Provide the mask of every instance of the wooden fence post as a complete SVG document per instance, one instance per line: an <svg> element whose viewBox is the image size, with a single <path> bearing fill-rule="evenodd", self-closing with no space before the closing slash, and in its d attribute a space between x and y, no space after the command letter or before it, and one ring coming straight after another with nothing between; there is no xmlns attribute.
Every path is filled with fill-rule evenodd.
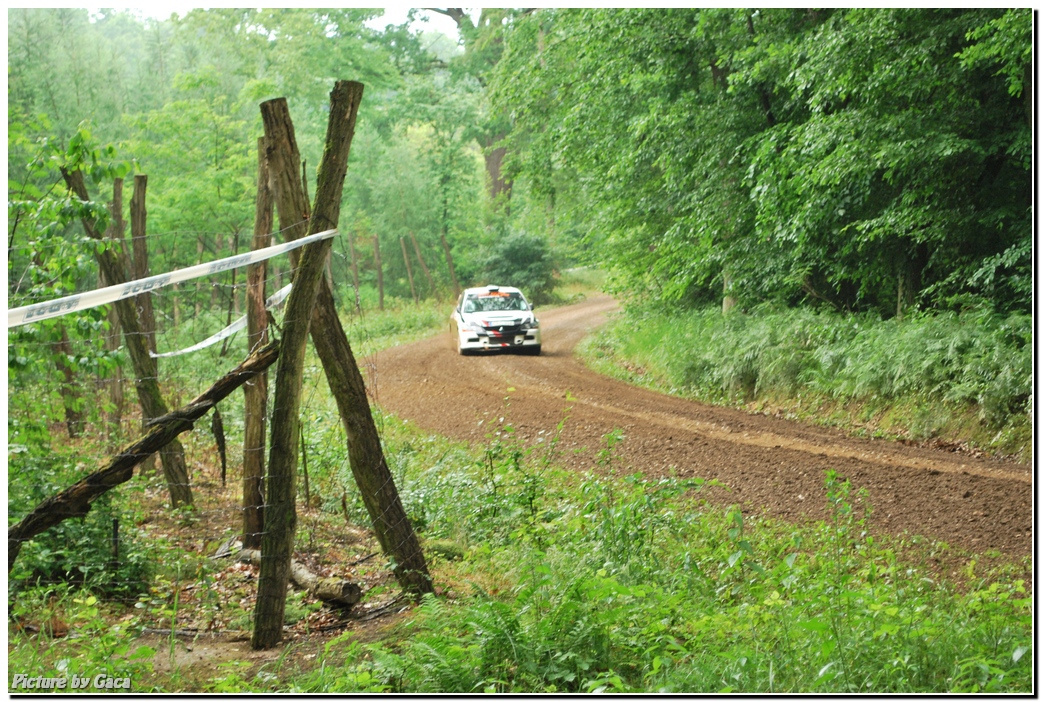
<svg viewBox="0 0 1041 702"><path fill-rule="evenodd" d="M263 529L263 480L265 465L267 397L268 393L267 373L261 373L243 386L245 422L243 448L242 540L244 548L259 548ZM266 294L266 260L252 265L247 268L247 344L250 352L266 344L268 339L265 304ZM273 221L273 203L269 180L269 173L265 137L258 137L258 168L257 195L252 249L257 250L271 245Z"/></svg>
<svg viewBox="0 0 1041 702"><path fill-rule="evenodd" d="M346 431L350 465L382 549L394 562L394 573L404 590L414 596L434 591L419 542L406 515L384 455L368 401L363 379L336 310L331 288L325 284L320 284L315 302L310 333ZM301 185L274 173L277 163L292 163L293 155L285 154L272 159L274 194L281 222L299 221L304 203ZM284 100L265 102L261 107L267 135L293 131ZM295 149L295 139L290 137L278 140L282 148ZM316 214L311 216L312 231L322 219L318 216L316 198ZM335 227L335 220L331 220L324 228ZM278 149L272 144L269 154ZM289 193L281 188L292 188Z"/></svg>
<svg viewBox="0 0 1041 702"><path fill-rule="evenodd" d="M271 443L266 490L264 533L261 544L262 556L251 646L255 649L271 648L282 640L286 593L289 581L296 524L296 473L299 445L299 409L307 339L318 290L328 289L323 276L325 261L332 244L329 238L304 248L293 281L293 289L287 301L282 331L281 350L275 382L274 404L271 422ZM337 227L347 161L363 87L359 82L338 81L331 92L330 115L325 147L317 178L315 207L308 221L310 234ZM262 108L266 134L269 140L272 172L277 174L284 166L281 156L289 144L279 142L267 128L273 112Z"/></svg>

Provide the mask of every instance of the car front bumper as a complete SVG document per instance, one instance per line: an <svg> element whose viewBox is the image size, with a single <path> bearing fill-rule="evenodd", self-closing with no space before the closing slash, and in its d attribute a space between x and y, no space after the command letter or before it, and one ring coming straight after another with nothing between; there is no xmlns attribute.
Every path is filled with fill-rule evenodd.
<svg viewBox="0 0 1041 702"><path fill-rule="evenodd" d="M487 330L464 332L459 333L459 349L464 350L499 350L513 348L519 348L535 346L541 346L541 333L539 328L520 331L502 333L491 330Z"/></svg>

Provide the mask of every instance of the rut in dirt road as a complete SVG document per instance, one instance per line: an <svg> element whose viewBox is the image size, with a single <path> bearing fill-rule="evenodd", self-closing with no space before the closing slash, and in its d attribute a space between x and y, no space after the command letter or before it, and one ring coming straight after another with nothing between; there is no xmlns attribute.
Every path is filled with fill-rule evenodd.
<svg viewBox="0 0 1041 702"><path fill-rule="evenodd" d="M671 474L720 480L731 490L711 489L708 500L792 520L823 518L826 514L825 473L833 469L849 479L855 491L866 487L873 510L873 529L896 535L909 533L981 554L993 549L1015 557L1032 553L1032 475L1029 465L849 436L836 430L706 405L636 387L595 374L572 355L578 340L606 320L618 305L608 296L596 296L581 303L540 313L544 343L542 357L499 354L460 358L445 335L382 352L374 361L378 374L372 391L381 407L427 430L473 442L483 442L490 422L503 415L507 388L511 388L508 419L525 441L553 432L566 406L573 406L559 442L563 462L578 471L592 468L604 434L618 428L626 435L618 454L618 466L651 477Z"/></svg>

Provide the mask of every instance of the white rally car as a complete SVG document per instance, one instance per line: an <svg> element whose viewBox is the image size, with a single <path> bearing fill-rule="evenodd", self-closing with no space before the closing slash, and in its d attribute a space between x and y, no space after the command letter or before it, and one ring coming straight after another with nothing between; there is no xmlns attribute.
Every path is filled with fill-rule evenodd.
<svg viewBox="0 0 1041 702"><path fill-rule="evenodd" d="M519 352L537 355L541 353L541 334L538 320L533 313L533 308L518 288L490 285L485 287L465 289L461 295L450 319L450 329L459 354L467 355L480 351L499 349L515 349Z"/></svg>

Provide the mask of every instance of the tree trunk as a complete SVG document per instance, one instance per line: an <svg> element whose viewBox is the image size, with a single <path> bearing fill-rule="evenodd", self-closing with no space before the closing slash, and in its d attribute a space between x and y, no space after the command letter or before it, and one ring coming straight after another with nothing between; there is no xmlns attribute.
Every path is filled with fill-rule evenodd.
<svg viewBox="0 0 1041 702"><path fill-rule="evenodd" d="M98 380L100 387L108 389L109 402L111 407L105 410L106 436L106 441L114 443L115 438L121 434L121 425L123 412L125 408L125 399L123 391L123 376L122 367L117 365L113 370L112 377ZM119 346L120 327L117 312L115 306L110 305L107 317L109 327L103 334L103 347L106 352L115 352ZM109 284L102 271L99 271L98 279L101 287L107 287Z"/></svg>
<svg viewBox="0 0 1041 702"><path fill-rule="evenodd" d="M355 239L353 231L349 233L349 244L351 259L352 278L354 288L356 309L359 313L361 311L360 298L360 279L358 265L358 258L355 245Z"/></svg>
<svg viewBox="0 0 1041 702"><path fill-rule="evenodd" d="M210 278L209 283L210 290L209 309L211 311L219 309L218 291L218 284L215 278ZM223 232L218 232L216 236L215 245L216 254L217 258L221 258L225 250L225 241Z"/></svg>
<svg viewBox="0 0 1041 702"><path fill-rule="evenodd" d="M281 642L287 591L296 525L296 474L299 440L299 407L307 338L318 291L329 289L322 275L331 240L327 239L304 248L293 281L293 289L286 304L271 424L271 445L266 488L267 500L261 549L263 554L260 572L251 646L255 649L267 649ZM310 234L337 227L347 161L363 87L360 83L338 80L331 94L330 115L325 147L317 178L315 208L308 221ZM284 137L291 131L291 122L269 132L269 123L279 113L289 114L284 99L262 103L261 110L270 149L271 173L285 173L284 155L290 146ZM281 203L281 192L275 188L281 222L286 219ZM300 172L293 169L292 178Z"/></svg>
<svg viewBox="0 0 1041 702"><path fill-rule="evenodd" d="M230 296L228 301L225 326L230 326L234 317L238 317L239 309L237 293L237 274L238 268L231 268L231 273ZM233 248L232 255L238 255L239 235L239 230L236 228L233 235L232 248ZM229 347L230 341L230 337L224 339L219 356L225 356Z"/></svg>
<svg viewBox="0 0 1041 702"><path fill-rule="evenodd" d="M174 328L178 328L181 322L180 303L179 304L180 296L180 284L178 282L172 286L172 296L173 320Z"/></svg>
<svg viewBox="0 0 1041 702"><path fill-rule="evenodd" d="M490 138L487 143L482 143L483 151L487 174L489 179L488 190L493 207L497 209L501 205L505 207L505 214L509 214L512 189L512 180L503 176L502 167L506 152L506 147L497 145L503 141L505 135L499 134Z"/></svg>
<svg viewBox="0 0 1041 702"><path fill-rule="evenodd" d="M70 438L77 438L81 433L84 426L84 413L82 407L84 402L77 384L74 371L70 363L70 359L73 355L71 344L65 325L59 322L60 340L51 343L51 350L55 357L56 367L65 380L58 389L63 401L67 433Z"/></svg>
<svg viewBox="0 0 1041 702"><path fill-rule="evenodd" d="M903 270L897 272L897 294L895 316L899 320L903 319L904 310L905 278Z"/></svg>
<svg viewBox="0 0 1041 702"><path fill-rule="evenodd" d="M395 564L395 574L403 589L414 594L430 593L433 588L418 541L406 516L384 456L365 390L363 379L336 311L331 289L324 285L319 287L310 331L346 431L350 464L381 546ZM277 186L274 190L280 219L290 222L301 215L293 208L302 202L300 185L276 178L281 187L293 187L293 192L281 192ZM284 100L262 105L262 112L266 109L273 114L265 116L265 133L293 131ZM282 145L295 150L295 140L284 140ZM285 156L281 160L291 162L292 156ZM404 239L399 239L404 253Z"/></svg>
<svg viewBox="0 0 1041 702"><path fill-rule="evenodd" d="M726 315L732 312L737 306L737 298L730 294L733 282L732 275L728 272L724 272L723 277L723 283L724 295L722 305L722 314Z"/></svg>
<svg viewBox="0 0 1041 702"><path fill-rule="evenodd" d="M376 269L377 277L378 292L379 302L378 306L380 311L384 311L384 293L383 270L379 246L379 239L378 235L373 235L374 255L374 260Z"/></svg>
<svg viewBox="0 0 1041 702"><path fill-rule="evenodd" d="M412 270L405 243L403 237L399 237L399 239L410 286L410 288L414 303L418 304L419 300L416 291Z"/></svg>
<svg viewBox="0 0 1041 702"><path fill-rule="evenodd" d="M147 213L145 204L147 185L147 175L136 175L134 179L134 191L131 201L131 240L133 256L133 279L148 278L149 272L146 229ZM156 327L152 297L152 293L146 292L135 297L142 329L146 333L149 347L152 353L157 353L156 338Z"/></svg>
<svg viewBox="0 0 1041 702"><path fill-rule="evenodd" d="M147 342L140 326L135 305L130 299L122 299L115 303L124 337L136 378L135 386L144 419L153 419L167 414L168 409L161 395L155 360L149 355ZM183 449L179 441L173 439L162 451L160 456L173 507L191 506L193 502ZM107 280L114 286L127 282L125 257L118 247L98 251L96 257ZM62 167L62 174L70 190L83 201L90 201L81 171L68 171ZM84 219L83 224L88 236L97 240L102 238L91 220Z"/></svg>
<svg viewBox="0 0 1041 702"><path fill-rule="evenodd" d="M254 353L187 405L152 421L146 435L123 450L104 468L86 477L60 493L45 500L19 522L9 528L8 567L10 571L23 544L37 535L69 518L86 516L96 498L131 479L135 465L176 439L177 435L192 428L195 422L217 403L229 395L241 385L265 370L277 360L279 353L278 344L270 344Z"/></svg>
<svg viewBox="0 0 1041 702"><path fill-rule="evenodd" d="M123 390L123 372L119 365L113 370L113 377L101 382L109 388L109 398L112 405L112 410L106 413L106 434L109 440L121 435L121 425L125 402ZM113 186L113 201L110 209L111 223L105 234L106 238L117 238L122 239L123 233L122 210L122 179L115 179ZM115 352L119 347L120 323L115 305L110 305L107 317L109 328L104 335L103 347L106 351ZM103 271L99 271L99 281L103 287L110 285Z"/></svg>
<svg viewBox="0 0 1041 702"><path fill-rule="evenodd" d="M263 529L263 480L265 465L267 396L268 392L267 373L259 374L243 386L244 394L243 495L243 528L242 539L244 548L259 548ZM250 352L268 343L266 306L266 260L249 266L247 273L247 344ZM265 141L261 136L258 140L258 185L252 251L271 246L273 219L273 205Z"/></svg>
<svg viewBox="0 0 1041 702"><path fill-rule="evenodd" d="M440 238L445 254L447 264L453 288L453 296L456 297L462 292L455 272L453 260L448 242L444 231L441 232Z"/></svg>
<svg viewBox="0 0 1041 702"><path fill-rule="evenodd" d="M125 398L123 390L123 368L117 365L112 372L112 377L101 380L102 387L108 387L108 397L111 407L105 411L106 435L106 441L114 443L113 438L120 436L122 419L125 406ZM108 314L109 329L104 332L103 341L104 349L108 352L114 352L119 346L119 334L120 327L117 312L115 306L110 306ZM99 273L99 279L104 287L108 285L103 275Z"/></svg>
<svg viewBox="0 0 1041 702"><path fill-rule="evenodd" d="M429 269L426 264L421 254L417 239L416 238L413 231L409 230L409 235L418 260L426 278L432 295L437 298L437 289Z"/></svg>

